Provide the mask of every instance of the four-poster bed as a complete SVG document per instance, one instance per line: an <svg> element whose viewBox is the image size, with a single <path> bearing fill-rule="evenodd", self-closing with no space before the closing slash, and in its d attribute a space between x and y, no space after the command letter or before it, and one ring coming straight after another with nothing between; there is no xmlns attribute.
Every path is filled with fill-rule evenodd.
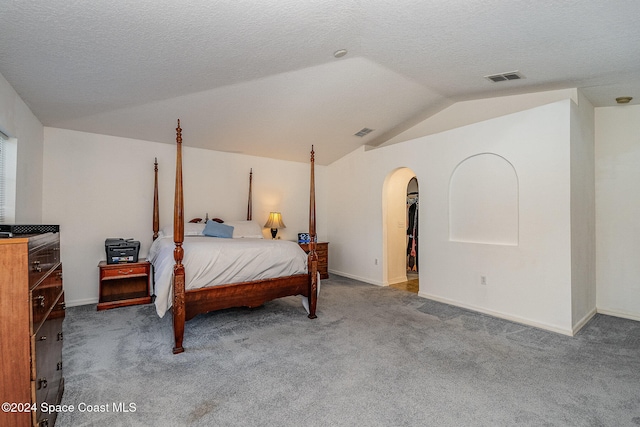
<svg viewBox="0 0 640 427"><path fill-rule="evenodd" d="M182 137L179 119L176 131L176 170L173 226L172 230L174 247L173 251L171 288L172 292L173 324L175 344L173 350L174 354L184 352L183 342L185 322L199 314L232 307L257 307L268 301L286 296L301 295L308 298L308 318L315 319L318 287L318 255L316 251L315 179L314 172L314 152L312 147L310 161L310 187L309 228L310 240L308 256L294 242L274 241L263 239L220 239L204 237L185 243L185 227L182 170ZM189 254L193 254L193 247L203 244L207 240L225 240L231 247L239 245L241 251L246 251L252 240L262 240L261 245L274 245L265 251L273 256L293 244L297 253L292 255L283 251L281 256L286 258L284 263L298 264L298 268L275 273L273 277L267 277L263 274L251 279L225 284L218 284L211 281L212 286L201 287L190 289L192 283L186 283L185 265L189 259L185 260L185 248L187 244ZM154 167L155 178L153 223L154 243L152 251L161 238L156 241L160 231L158 208L158 169L156 160ZM251 221L252 209L252 197L251 192L252 172L249 181L249 196L246 220ZM302 252L302 268L299 268L300 260L292 259L299 256L298 252ZM228 245L221 252L230 257L233 252L227 251ZM283 264L283 259L274 262L274 264ZM238 259L244 256L238 252ZM243 272L251 270L247 268Z"/></svg>

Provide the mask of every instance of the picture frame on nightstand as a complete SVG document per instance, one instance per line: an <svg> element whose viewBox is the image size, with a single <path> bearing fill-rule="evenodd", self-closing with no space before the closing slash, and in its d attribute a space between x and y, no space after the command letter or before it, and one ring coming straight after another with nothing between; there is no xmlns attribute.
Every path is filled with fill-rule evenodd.
<svg viewBox="0 0 640 427"><path fill-rule="evenodd" d="M298 243L309 243L310 241L310 237L309 233L298 233Z"/></svg>

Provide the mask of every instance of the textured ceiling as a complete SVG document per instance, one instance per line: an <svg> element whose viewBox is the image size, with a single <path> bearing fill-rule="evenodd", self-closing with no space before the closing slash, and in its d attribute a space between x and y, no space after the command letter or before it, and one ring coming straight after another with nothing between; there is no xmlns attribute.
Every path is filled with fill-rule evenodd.
<svg viewBox="0 0 640 427"><path fill-rule="evenodd" d="M616 96L629 95L640 101L640 0L275 0L189 0L48 0L44 2L0 0L0 71L44 125L173 144L176 118L182 119L185 145L306 162L310 145L315 143L318 163L326 165L364 144L381 145L406 123L459 101L527 92L574 87L580 88L595 106L614 105ZM493 84L482 76L518 69L525 79ZM365 126L375 131L362 139L353 135ZM336 60L332 53L345 48L349 54Z"/></svg>

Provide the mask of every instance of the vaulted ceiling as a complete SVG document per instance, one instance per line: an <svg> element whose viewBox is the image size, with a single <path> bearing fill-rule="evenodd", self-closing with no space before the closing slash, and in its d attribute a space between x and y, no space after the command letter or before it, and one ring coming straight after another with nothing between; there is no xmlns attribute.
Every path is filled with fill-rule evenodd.
<svg viewBox="0 0 640 427"><path fill-rule="evenodd" d="M43 2L3 0L0 9L0 71L45 126L174 144L176 118L181 118L185 146L306 162L310 144L316 145L318 163L328 164L362 145L381 145L405 124L463 100L573 87L580 88L595 107L614 105L616 96L631 96L640 101L640 2L636 0L327 0L48 0ZM484 76L518 70L523 79L493 83ZM353 135L365 127L374 130L363 138ZM348 52L340 58L333 55L341 48Z"/></svg>

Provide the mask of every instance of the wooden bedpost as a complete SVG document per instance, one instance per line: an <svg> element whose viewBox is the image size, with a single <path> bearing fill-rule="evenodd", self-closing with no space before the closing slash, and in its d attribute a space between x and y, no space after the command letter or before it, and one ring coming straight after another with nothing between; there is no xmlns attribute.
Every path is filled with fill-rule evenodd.
<svg viewBox="0 0 640 427"><path fill-rule="evenodd" d="M316 220L315 197L315 186L314 163L315 162L313 144L312 146L310 160L310 200L309 223L309 232L310 238L308 260L308 269L310 278L309 301L309 313L308 317L311 319L316 319L317 291L318 279L317 275L318 255L316 249Z"/></svg>
<svg viewBox="0 0 640 427"><path fill-rule="evenodd" d="M159 231L159 217L158 194L158 167L157 156L154 162L154 189L153 212L153 240L157 239Z"/></svg>
<svg viewBox="0 0 640 427"><path fill-rule="evenodd" d="M184 250L182 246L184 239L184 214L183 209L184 205L183 194L182 169L182 138L180 124L180 120L178 120L178 126L176 129L176 145L177 149L176 164L175 198L174 205L174 241L175 245L174 254L175 263L173 273L173 291L174 295L173 308L173 317L175 344L172 352L175 354L185 351L182 345L184 332L186 311L185 304L185 271L182 262L184 255Z"/></svg>
<svg viewBox="0 0 640 427"><path fill-rule="evenodd" d="M247 220L250 221L252 220L252 168L250 169L249 182L249 190L248 199L247 216Z"/></svg>

